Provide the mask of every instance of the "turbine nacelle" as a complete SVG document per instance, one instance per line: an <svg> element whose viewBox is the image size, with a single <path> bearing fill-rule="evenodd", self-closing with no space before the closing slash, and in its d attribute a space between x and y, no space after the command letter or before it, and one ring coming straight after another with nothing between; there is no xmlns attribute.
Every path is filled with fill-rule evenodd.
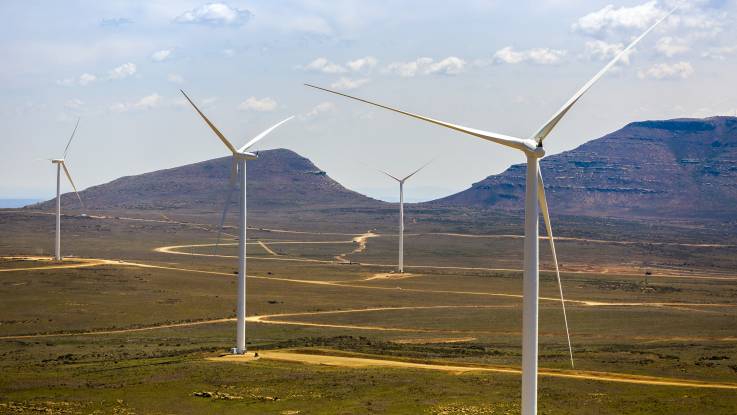
<svg viewBox="0 0 737 415"><path fill-rule="evenodd" d="M248 152L245 152L241 153L233 153L233 157L236 159L241 160L254 160L258 159L258 154L256 153Z"/></svg>
<svg viewBox="0 0 737 415"><path fill-rule="evenodd" d="M262 132L239 149L235 147L205 115L195 104L183 90L179 90L214 133L231 152L234 158L240 160L253 160L258 158L258 154L247 151L247 150L252 147L279 126L294 118L294 116L291 116L283 120Z"/></svg>
<svg viewBox="0 0 737 415"><path fill-rule="evenodd" d="M64 159L49 159L51 162L55 164L64 163Z"/></svg>
<svg viewBox="0 0 737 415"><path fill-rule="evenodd" d="M542 147L542 143L535 143L535 148L533 149L522 150L527 154L533 156L534 158L541 159L546 155L545 149ZM534 144L534 140L529 140L533 141Z"/></svg>

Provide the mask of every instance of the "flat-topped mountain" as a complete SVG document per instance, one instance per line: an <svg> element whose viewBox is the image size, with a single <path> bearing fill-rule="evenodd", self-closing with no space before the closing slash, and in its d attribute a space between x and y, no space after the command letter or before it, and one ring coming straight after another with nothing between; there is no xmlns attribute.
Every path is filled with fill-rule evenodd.
<svg viewBox="0 0 737 415"><path fill-rule="evenodd" d="M737 219L737 117L715 117L704 119L680 119L631 123L620 130L584 144L573 150L543 158L541 165L551 209L557 214L628 217L707 218ZM523 209L525 165L514 165L501 174L487 177L466 190L430 203L455 206L486 208Z"/></svg>
<svg viewBox="0 0 737 415"><path fill-rule="evenodd" d="M89 209L98 210L129 209L152 209L159 210L176 209L216 211L221 209L225 199L231 170L231 157L224 157L184 166L116 179L108 183L91 187L79 193ZM259 159L247 162L248 200L249 208L260 209L339 207L348 206L356 207L379 206L381 202L344 188L306 158L286 149L259 151ZM78 209L80 204L72 192L62 195L62 205L66 208ZM54 208L54 199L30 207L49 210ZM237 203L235 193L232 199L233 204Z"/></svg>

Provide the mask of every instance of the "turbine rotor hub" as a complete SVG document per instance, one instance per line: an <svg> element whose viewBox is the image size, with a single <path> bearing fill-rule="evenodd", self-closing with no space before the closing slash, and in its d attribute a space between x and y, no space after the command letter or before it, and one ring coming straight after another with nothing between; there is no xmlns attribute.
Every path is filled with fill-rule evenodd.
<svg viewBox="0 0 737 415"><path fill-rule="evenodd" d="M242 160L253 160L258 159L258 155L255 153L248 152L245 152L241 153L234 153L234 157L237 159Z"/></svg>
<svg viewBox="0 0 737 415"><path fill-rule="evenodd" d="M543 148L541 144L539 145L533 149L526 151L527 154L535 158L540 159L544 157L546 153L544 148Z"/></svg>

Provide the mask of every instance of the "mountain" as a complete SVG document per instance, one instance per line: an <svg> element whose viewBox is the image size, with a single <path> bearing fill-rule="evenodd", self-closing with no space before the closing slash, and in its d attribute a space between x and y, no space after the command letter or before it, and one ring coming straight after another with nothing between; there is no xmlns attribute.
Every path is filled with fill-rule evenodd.
<svg viewBox="0 0 737 415"><path fill-rule="evenodd" d="M226 195L231 166L231 157L224 157L184 166L116 179L108 183L86 189L80 193L87 207L94 210L136 209L151 210L184 210L217 211L221 209ZM247 163L249 209L261 210L303 208L380 206L380 202L344 188L306 158L286 149L259 151L259 159ZM79 209L79 203L72 192L62 195L62 205L66 208ZM54 208L54 199L29 207L49 210ZM234 194L232 200L235 205L238 196Z"/></svg>
<svg viewBox="0 0 737 415"><path fill-rule="evenodd" d="M620 130L586 143L576 149L544 158L541 163L549 201L555 214L602 217L639 218L667 218L737 220L737 117L715 117L704 119L681 119L631 123ZM213 212L222 208L230 172L230 156L199 163L123 178L84 190L81 194L89 208L96 210L121 210L132 209ZM320 215L330 215L339 210L388 208L392 206L344 188L308 160L289 150L280 149L261 152L258 160L248 162L248 209L268 211L288 209L313 211ZM525 165L514 165L501 174L487 177L466 190L438 200L409 207L426 211L434 217L448 211L434 208L491 209L515 210L523 208ZM65 209L79 209L75 195L67 193L61 198ZM30 207L52 210L55 204L50 200Z"/></svg>
<svg viewBox="0 0 737 415"><path fill-rule="evenodd" d="M734 220L737 216L737 117L715 117L704 119L680 119L631 123L620 130L586 143L573 150L543 158L541 167L551 208L557 214L622 217L721 218ZM523 209L525 165L514 165L501 174L488 177L463 191L430 203L449 206L507 209Z"/></svg>

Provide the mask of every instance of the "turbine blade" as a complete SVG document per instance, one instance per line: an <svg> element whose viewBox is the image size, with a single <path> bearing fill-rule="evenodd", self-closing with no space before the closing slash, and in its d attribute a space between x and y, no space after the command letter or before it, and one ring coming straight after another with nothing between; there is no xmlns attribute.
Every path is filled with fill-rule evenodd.
<svg viewBox="0 0 737 415"><path fill-rule="evenodd" d="M310 84L305 84L306 86L321 90L365 103L382 108L417 119L425 121L451 129L503 145L524 151L533 150L537 147L537 143L532 140L525 140L501 134L479 130L441 121L431 118L397 109L373 102Z"/></svg>
<svg viewBox="0 0 737 415"><path fill-rule="evenodd" d="M399 182L403 181L402 180L398 178L383 170L377 168L373 168L377 171L384 174L389 177Z"/></svg>
<svg viewBox="0 0 737 415"><path fill-rule="evenodd" d="M238 150L241 153L246 151L271 132L275 129L281 125L294 118L294 116L291 116L286 119L278 123L266 130L261 133L255 137Z"/></svg>
<svg viewBox="0 0 737 415"><path fill-rule="evenodd" d="M538 198L541 212L543 216L546 229L554 262L562 307L570 358L572 369L574 366L573 354L567 317L561 279L560 272L551 224L542 175L538 165Z"/></svg>
<svg viewBox="0 0 737 415"><path fill-rule="evenodd" d="M62 159L65 159L69 148L72 141L76 133L80 120L80 118L78 118L78 119L72 134L71 135L65 148L63 154Z"/></svg>
<svg viewBox="0 0 737 415"><path fill-rule="evenodd" d="M543 125L540 129L534 136L534 140L540 143L547 137L560 121L580 98L607 72L619 61L627 54L644 38L661 23L678 9L677 6L660 19L637 38L628 46L618 54L601 70L590 80L567 102L551 118L547 123Z"/></svg>
<svg viewBox="0 0 737 415"><path fill-rule="evenodd" d="M230 141L228 141L225 137L209 119L207 118L187 95L184 91L180 89L180 91L203 119L212 130L232 153L236 153L237 151Z"/></svg>
<svg viewBox="0 0 737 415"><path fill-rule="evenodd" d="M372 165L368 164L361 160L358 160L358 163L369 169L374 170L383 174L401 183L401 179L398 178L384 170L378 168Z"/></svg>
<svg viewBox="0 0 737 415"><path fill-rule="evenodd" d="M80 196L74 183L70 173L65 163L63 162L60 163L65 173L65 174L73 188L75 193L77 196L84 210L86 208Z"/></svg>
<svg viewBox="0 0 737 415"><path fill-rule="evenodd" d="M435 157L410 174L404 178L403 177L402 181L406 181L407 180L425 168L433 162L434 162L437 157Z"/></svg>
<svg viewBox="0 0 737 415"><path fill-rule="evenodd" d="M234 157L231 164L231 172L229 180L228 188L228 192L226 198L224 207L221 218L220 223L218 227L218 231L216 243L213 249L213 253L216 253L220 243L226 217L229 209L232 196L235 189L235 185L237 176L237 169L238 171L237 163Z"/></svg>

